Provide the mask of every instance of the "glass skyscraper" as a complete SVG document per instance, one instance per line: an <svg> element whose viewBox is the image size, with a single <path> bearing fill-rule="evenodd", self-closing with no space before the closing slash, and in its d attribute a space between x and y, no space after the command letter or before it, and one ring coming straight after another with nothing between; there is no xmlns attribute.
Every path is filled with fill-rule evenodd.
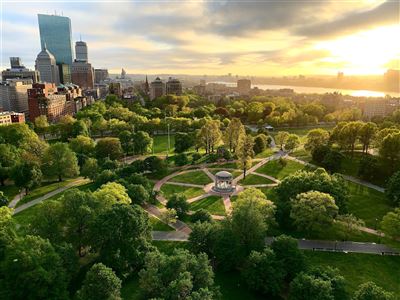
<svg viewBox="0 0 400 300"><path fill-rule="evenodd" d="M72 44L71 23L70 18L62 16L50 15L38 14L38 19L40 35L41 45L42 49L44 49L46 43L46 48L53 54L58 64L67 64L71 67L73 60L73 48Z"/></svg>

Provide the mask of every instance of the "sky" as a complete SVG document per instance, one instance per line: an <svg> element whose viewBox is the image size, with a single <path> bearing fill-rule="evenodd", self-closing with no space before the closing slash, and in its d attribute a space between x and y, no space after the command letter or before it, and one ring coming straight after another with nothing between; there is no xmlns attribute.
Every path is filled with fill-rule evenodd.
<svg viewBox="0 0 400 300"><path fill-rule="evenodd" d="M340 71L349 74L382 74L389 68L400 69L400 5L398 0L375 1L371 0L352 1L348 0L264 0L223 0L219 1L195 0L150 0L140 1L102 0L70 1L48 0L0 0L2 37L1 54L2 69L9 66L9 56L20 56L26 66L33 68L36 56L40 51L40 43L37 13L65 15L71 18L73 39L86 41L89 48L89 60L95 68L108 68L111 73L119 73L122 67L130 74L173 74L214 75L231 73L235 75L270 76L322 74L332 75Z"/></svg>

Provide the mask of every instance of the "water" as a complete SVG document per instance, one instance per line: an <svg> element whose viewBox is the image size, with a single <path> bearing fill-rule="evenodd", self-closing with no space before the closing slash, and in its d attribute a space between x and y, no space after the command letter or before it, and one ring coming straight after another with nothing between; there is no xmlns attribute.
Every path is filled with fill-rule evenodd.
<svg viewBox="0 0 400 300"><path fill-rule="evenodd" d="M389 95L393 97L400 97L400 93L392 92L386 92L367 90L362 90L340 89L331 88L313 87L298 86L280 85L256 84L252 84L252 88L255 87L265 90L270 89L270 90L289 89L293 89L297 93L314 93L321 94L337 92L343 95L347 95L361 97L384 97L385 95ZM228 82L214 82L216 83L225 84L230 87L237 87L236 83Z"/></svg>

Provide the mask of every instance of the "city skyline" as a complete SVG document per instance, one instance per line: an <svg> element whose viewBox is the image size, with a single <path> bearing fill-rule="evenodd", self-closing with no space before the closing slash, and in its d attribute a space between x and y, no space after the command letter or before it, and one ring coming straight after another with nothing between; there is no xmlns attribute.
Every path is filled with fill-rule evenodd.
<svg viewBox="0 0 400 300"><path fill-rule="evenodd" d="M242 75L267 76L326 74L332 75L342 70L346 75L382 74L389 68L400 69L400 40L393 37L400 35L399 14L399 3L395 1L367 1L338 2L292 1L277 2L273 1L176 1L169 3L162 1L138 2L122 1L112 4L104 2L88 1L81 3L57 3L28 1L3 4L3 34L2 69L8 65L9 56L20 56L26 66L33 68L36 55L41 50L37 14L55 13L69 17L72 24L72 43L83 39L90 48L91 62L95 68L108 68L111 73L119 73L122 67L130 73L208 74L212 75L229 73Z"/></svg>

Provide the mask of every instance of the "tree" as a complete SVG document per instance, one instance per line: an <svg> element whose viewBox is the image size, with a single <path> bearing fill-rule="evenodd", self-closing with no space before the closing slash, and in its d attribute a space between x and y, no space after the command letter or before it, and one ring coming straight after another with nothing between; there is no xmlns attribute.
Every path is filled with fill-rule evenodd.
<svg viewBox="0 0 400 300"><path fill-rule="evenodd" d="M186 215L189 210L189 204L187 201L186 197L182 194L175 194L171 196L167 202L166 207L170 209L175 209L177 216L181 219Z"/></svg>
<svg viewBox="0 0 400 300"><path fill-rule="evenodd" d="M118 183L114 182L109 182L105 184L104 184L97 190L93 193L93 196L98 199L98 201L104 204L105 206L110 207L114 204L118 203L123 204L130 204L131 200L128 195L127 192L126 188L122 185Z"/></svg>
<svg viewBox="0 0 400 300"><path fill-rule="evenodd" d="M113 269L120 278L127 278L132 272L137 270L143 266L145 254L152 250L151 241L151 227L147 213L140 207L136 205L116 204L99 215L96 219L91 229L91 234L92 244L99 253L100 261Z"/></svg>
<svg viewBox="0 0 400 300"><path fill-rule="evenodd" d="M400 208L396 208L393 212L390 212L385 215L382 220L381 224L382 230L385 234L395 239L396 239L400 238Z"/></svg>
<svg viewBox="0 0 400 300"><path fill-rule="evenodd" d="M34 121L35 129L38 134L43 136L44 139L46 139L46 132L47 132L49 128L49 124L46 115L41 115L37 117L36 117Z"/></svg>
<svg viewBox="0 0 400 300"><path fill-rule="evenodd" d="M338 172L341 168L341 166L342 162L345 157L342 153L336 150L332 149L330 149L326 154L321 163L322 166L332 173Z"/></svg>
<svg viewBox="0 0 400 300"><path fill-rule="evenodd" d="M290 134L287 132L283 131L279 131L275 136L275 141L277 145L279 145L281 150L283 150L284 145L285 145Z"/></svg>
<svg viewBox="0 0 400 300"><path fill-rule="evenodd" d="M205 124L201 129L198 137L202 144L206 150L206 153L209 153L214 152L214 148L217 146L221 139L222 134L219 128L221 123L217 120L208 120Z"/></svg>
<svg viewBox="0 0 400 300"><path fill-rule="evenodd" d="M134 153L143 155L144 154L150 152L153 144L153 140L149 135L149 134L143 131L139 131L135 133L134 133L132 139L133 137L133 141Z"/></svg>
<svg viewBox="0 0 400 300"><path fill-rule="evenodd" d="M39 166L36 162L31 162L26 161L18 163L13 169L11 173L11 177L17 187L25 189L25 194L28 194L29 190L36 186L40 185L42 178L42 173Z"/></svg>
<svg viewBox="0 0 400 300"><path fill-rule="evenodd" d="M253 188L249 188L239 194L237 199L233 206L231 221L232 231L244 253L247 255L253 250L261 249L265 244L264 240L269 225L274 224L274 218L275 206L271 201L267 200L265 195L260 190Z"/></svg>
<svg viewBox="0 0 400 300"><path fill-rule="evenodd" d="M384 159L390 162L390 163L392 167L395 165L400 161L400 131L399 133L395 133L387 135L383 140L381 145L379 149L379 155Z"/></svg>
<svg viewBox="0 0 400 300"><path fill-rule="evenodd" d="M369 155L364 155L360 160L358 172L359 177L364 180L371 181L375 179L380 177L380 168L378 160L376 157Z"/></svg>
<svg viewBox="0 0 400 300"><path fill-rule="evenodd" d="M160 217L161 221L169 225L171 224L175 224L176 222L177 217L177 213L176 213L175 209L166 209L162 211L161 212Z"/></svg>
<svg viewBox="0 0 400 300"><path fill-rule="evenodd" d="M132 133L128 130L124 130L119 133L118 137L121 143L121 146L125 154L127 155L133 151L134 144L133 143Z"/></svg>
<svg viewBox="0 0 400 300"><path fill-rule="evenodd" d="M283 281L285 276L285 272L281 263L276 257L273 251L269 248L265 248L262 252L252 251L248 259L243 271L243 276L245 281L250 289L260 292L267 295L277 296L280 292L283 285Z"/></svg>
<svg viewBox="0 0 400 300"><path fill-rule="evenodd" d="M234 153L236 152L236 148L238 141L242 139L242 138L245 134L245 130L243 125L240 120L241 119L235 118L233 118L226 129L224 133L223 139L225 144L229 147L229 151L233 152Z"/></svg>
<svg viewBox="0 0 400 300"><path fill-rule="evenodd" d="M120 142L118 138L106 137L107 138L102 138L98 140L96 145L95 147L96 157L99 159L104 159L108 157L109 159L114 160L121 158L123 154L122 147Z"/></svg>
<svg viewBox="0 0 400 300"><path fill-rule="evenodd" d="M98 175L100 171L97 161L95 158L87 158L81 168L81 172L80 170L81 175L92 180L92 181L95 180Z"/></svg>
<svg viewBox="0 0 400 300"><path fill-rule="evenodd" d="M385 194L388 199L395 205L393 206L399 206L400 204L400 171L394 174L389 178L387 186L385 190Z"/></svg>
<svg viewBox="0 0 400 300"><path fill-rule="evenodd" d="M73 125L76 121L76 119L70 115L63 115L65 116L61 116L58 122L58 128L60 137L62 141L66 142L69 138L73 137Z"/></svg>
<svg viewBox="0 0 400 300"><path fill-rule="evenodd" d="M322 279L313 277L313 276L304 273L300 273L290 284L290 288L289 297L290 300L317 300L321 299L328 300L336 300L333 296L332 287L329 281L325 281Z"/></svg>
<svg viewBox="0 0 400 300"><path fill-rule="evenodd" d="M0 207L5 206L7 206L9 201L7 197L6 197L2 191L0 191Z"/></svg>
<svg viewBox="0 0 400 300"><path fill-rule="evenodd" d="M175 155L174 159L177 166L181 166L185 165L189 163L189 161L188 157L186 153L182 153Z"/></svg>
<svg viewBox="0 0 400 300"><path fill-rule="evenodd" d="M84 192L77 189L72 189L65 192L61 199L60 218L61 222L59 223L63 224L63 232L65 240L73 245L80 257L85 255L84 249L89 244L90 230L90 224L93 222L100 211L105 209L105 205L97 200L91 193Z"/></svg>
<svg viewBox="0 0 400 300"><path fill-rule="evenodd" d="M72 137L76 137L80 135L83 136L89 136L89 130L87 124L82 120L78 120L72 124L72 131L71 135Z"/></svg>
<svg viewBox="0 0 400 300"><path fill-rule="evenodd" d="M178 153L182 153L188 150L193 146L194 146L194 138L193 134L192 134L177 132L175 135L175 152Z"/></svg>
<svg viewBox="0 0 400 300"><path fill-rule="evenodd" d="M287 138L285 146L285 149L290 152L294 150L299 147L300 143L300 139L298 135L294 134L289 134L289 136Z"/></svg>
<svg viewBox="0 0 400 300"><path fill-rule="evenodd" d="M61 183L63 177L76 177L79 173L79 169L77 159L75 153L69 148L67 144L63 143L56 143L49 146L44 155L42 169L46 176L51 177L56 176Z"/></svg>
<svg viewBox="0 0 400 300"><path fill-rule="evenodd" d="M206 253L212 260L213 256L213 250L216 234L217 229L213 223L207 222L202 223L198 222L192 226L192 231L189 236L189 248L192 252L196 254L201 253Z"/></svg>
<svg viewBox="0 0 400 300"><path fill-rule="evenodd" d="M81 167L87 158L91 157L94 153L95 145L95 143L91 138L87 136L80 135L75 138L71 138L69 145L71 149L75 152L78 159L78 163Z"/></svg>
<svg viewBox="0 0 400 300"><path fill-rule="evenodd" d="M246 172L251 166L251 160L254 156L254 150L253 152L254 143L253 138L249 135L245 135L239 142L238 140L238 145L236 149L236 154L238 158L238 162L239 168L243 169L244 180L246 177Z"/></svg>
<svg viewBox="0 0 400 300"><path fill-rule="evenodd" d="M14 242L6 247L4 259L1 264L1 273L8 275L2 277L2 289L6 294L5 299L68 299L66 275L60 258L49 241L36 236L28 236L16 239Z"/></svg>
<svg viewBox="0 0 400 300"><path fill-rule="evenodd" d="M30 229L31 233L39 236L46 239L49 239L51 243L55 244L60 243L63 239L63 232L62 223L65 219L61 221L62 213L62 206L60 201L51 200L45 201L39 204L40 209L37 210L35 214L35 218L32 218Z"/></svg>
<svg viewBox="0 0 400 300"><path fill-rule="evenodd" d="M299 273L304 270L306 266L305 257L302 251L298 248L298 244L296 239L292 237L284 235L281 235L274 239L270 246L274 252L277 260L281 262L283 268L286 272L286 278L291 280Z"/></svg>
<svg viewBox="0 0 400 300"><path fill-rule="evenodd" d="M10 144L0 144L0 182L3 187L5 184L5 180L9 178L13 167L17 164L18 160L18 151L16 147Z"/></svg>
<svg viewBox="0 0 400 300"><path fill-rule="evenodd" d="M78 299L87 300L98 300L102 299L115 300L121 300L120 292L122 284L121 280L116 276L112 269L108 267L101 263L97 263L92 266L88 272L87 272L81 288L78 292Z"/></svg>
<svg viewBox="0 0 400 300"><path fill-rule="evenodd" d="M0 261L3 261L5 253L6 247L12 243L17 237L16 230L16 225L14 221L12 208L11 209L6 206L2 206L1 208L0 206ZM0 263L0 267L1 269L1 265ZM0 294L1 296L1 291Z"/></svg>
<svg viewBox="0 0 400 300"><path fill-rule="evenodd" d="M204 223L202 222L207 222L211 223L213 220L211 215L207 210L200 208L202 209L198 209L200 210L195 211L191 217L191 221L194 223L199 222Z"/></svg>
<svg viewBox="0 0 400 300"><path fill-rule="evenodd" d="M309 192L298 194L295 199L292 200L292 206L290 215L298 229L313 232L319 232L323 229L331 225L338 212L338 207L336 206L334 198L328 194L315 191L309 191Z"/></svg>
<svg viewBox="0 0 400 300"><path fill-rule="evenodd" d="M359 138L361 142L363 145L363 152L368 153L369 147L378 129L377 125L376 124L371 122L368 122L363 124L359 131Z"/></svg>
<svg viewBox="0 0 400 300"><path fill-rule="evenodd" d="M259 134L254 140L254 144L253 149L255 154L257 154L261 153L266 149L267 145L267 136L263 134Z"/></svg>
<svg viewBox="0 0 400 300"><path fill-rule="evenodd" d="M164 299L204 299L209 300L218 298L218 291L214 285L214 274L208 260L207 255L203 253L196 255L192 254L186 250L176 249L171 256L157 252L152 252L147 255L144 268L139 273L139 281L141 289L143 290L147 299L153 298Z"/></svg>
<svg viewBox="0 0 400 300"><path fill-rule="evenodd" d="M352 300L394 300L395 298L393 294L384 290L373 282L367 282L362 284L361 284L354 294Z"/></svg>
<svg viewBox="0 0 400 300"><path fill-rule="evenodd" d="M365 224L363 220L359 219L353 215L351 214L347 214L343 215L338 215L336 219L337 223L341 225L344 233L344 237L347 241L351 234L356 233L360 231L360 227L365 226Z"/></svg>
<svg viewBox="0 0 400 300"><path fill-rule="evenodd" d="M327 144L329 140L329 132L323 129L319 128L318 129L314 129L310 130L307 134L306 141L304 148L308 151L312 152L317 148L323 146Z"/></svg>
<svg viewBox="0 0 400 300"><path fill-rule="evenodd" d="M143 162L147 171L149 171L154 174L161 175L165 174L167 171L168 167L166 161L156 156L149 156L151 157L147 157Z"/></svg>
<svg viewBox="0 0 400 300"><path fill-rule="evenodd" d="M127 193L131 200L132 200L132 204L142 205L144 204L148 201L150 197L149 193L142 184L136 184L128 183L128 181L126 185L124 185L127 190Z"/></svg>

